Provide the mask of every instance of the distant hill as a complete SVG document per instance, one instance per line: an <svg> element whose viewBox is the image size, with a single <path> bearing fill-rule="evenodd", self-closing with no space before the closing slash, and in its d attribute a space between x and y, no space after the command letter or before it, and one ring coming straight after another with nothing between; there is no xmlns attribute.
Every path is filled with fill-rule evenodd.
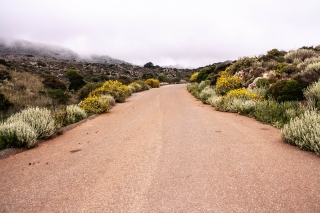
<svg viewBox="0 0 320 213"><path fill-rule="evenodd" d="M105 55L104 56L94 55L84 58L80 57L77 53L69 49L55 45L53 45L42 43L32 42L24 40L18 40L14 41L9 44L0 39L0 55L14 55L34 57L42 57L55 59L60 60L66 60L73 61L71 60L82 61L91 63L108 64L130 64L122 60L115 59Z"/></svg>

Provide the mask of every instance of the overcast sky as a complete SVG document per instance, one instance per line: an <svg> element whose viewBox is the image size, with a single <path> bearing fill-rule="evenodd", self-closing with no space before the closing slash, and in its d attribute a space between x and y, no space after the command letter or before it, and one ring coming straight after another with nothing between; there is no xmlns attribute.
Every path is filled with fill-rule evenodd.
<svg viewBox="0 0 320 213"><path fill-rule="evenodd" d="M240 57L264 54L269 50L275 48L286 51L304 46L316 46L320 44L320 0L313 0L220 0L104 0L0 0L0 37L7 39L21 39L64 46L73 50L80 54L97 54L106 55L135 64L142 65L149 62L162 66L179 64L185 67L197 67Z"/></svg>

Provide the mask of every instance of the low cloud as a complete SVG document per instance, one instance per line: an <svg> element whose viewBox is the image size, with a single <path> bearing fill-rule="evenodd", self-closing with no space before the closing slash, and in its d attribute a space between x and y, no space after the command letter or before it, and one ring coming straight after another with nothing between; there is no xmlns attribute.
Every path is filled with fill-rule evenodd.
<svg viewBox="0 0 320 213"><path fill-rule="evenodd" d="M184 1L153 1L139 0L135 1L123 0L110 2L94 0L86 3L82 1L42 1L2 0L0 4L0 37L7 39L21 39L58 45L69 48L81 54L96 54L107 55L136 64L142 65L150 61L161 66L174 65L178 64L187 67L197 67L221 61L238 59L238 57L260 55L273 48L288 50L304 46L319 45L320 31L319 25L320 15L317 10L320 6L320 2L308 0L304 1L292 0L294 1L284 0L280 2L275 0L260 2L251 0L241 1L230 0L218 2L188 0Z"/></svg>

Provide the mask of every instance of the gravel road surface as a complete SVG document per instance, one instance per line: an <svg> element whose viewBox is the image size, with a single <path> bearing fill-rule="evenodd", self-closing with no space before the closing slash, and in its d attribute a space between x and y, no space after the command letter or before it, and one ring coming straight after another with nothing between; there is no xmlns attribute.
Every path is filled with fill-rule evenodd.
<svg viewBox="0 0 320 213"><path fill-rule="evenodd" d="M108 113L88 121L56 138L39 144L36 148L0 160L0 212L174 212L315 212L320 212L320 158L313 153L300 150L283 142L278 129L258 122L253 119L235 114L218 112L208 105L204 105L187 92L185 85L171 85L135 94L124 103L118 104Z"/></svg>

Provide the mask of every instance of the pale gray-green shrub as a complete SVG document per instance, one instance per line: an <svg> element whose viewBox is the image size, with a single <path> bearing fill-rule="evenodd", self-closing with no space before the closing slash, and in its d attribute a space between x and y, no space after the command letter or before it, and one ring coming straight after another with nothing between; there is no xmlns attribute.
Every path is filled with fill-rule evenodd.
<svg viewBox="0 0 320 213"><path fill-rule="evenodd" d="M211 105L217 109L221 105L223 98L222 96L214 96L216 95L212 96L209 98L208 97L207 103L211 104Z"/></svg>
<svg viewBox="0 0 320 213"><path fill-rule="evenodd" d="M309 109L310 107L315 108L320 107L320 80L318 80L318 81L309 86L304 92L304 95L307 101Z"/></svg>
<svg viewBox="0 0 320 213"><path fill-rule="evenodd" d="M29 148L33 147L36 144L37 140L37 135L35 129L25 122L20 120L17 120L17 121L9 123L2 123L0 126L0 139L1 143L6 145L7 146L25 146Z"/></svg>
<svg viewBox="0 0 320 213"><path fill-rule="evenodd" d="M249 100L241 99L241 100L238 105L237 107L239 113L246 115L248 115L254 112L256 106L256 102L253 100Z"/></svg>
<svg viewBox="0 0 320 213"><path fill-rule="evenodd" d="M320 56L318 57L316 57L308 58L304 61L298 64L298 67L301 69L305 69L308 65L320 62Z"/></svg>
<svg viewBox="0 0 320 213"><path fill-rule="evenodd" d="M318 55L314 50L308 49L299 49L297 50L289 51L284 57L286 61L292 63L295 59L299 59L303 61L308 58L315 57L319 56Z"/></svg>
<svg viewBox="0 0 320 213"><path fill-rule="evenodd" d="M108 103L110 107L111 106L115 106L116 102L113 96L109 95L103 95L101 96L100 97L100 102L103 104Z"/></svg>
<svg viewBox="0 0 320 213"><path fill-rule="evenodd" d="M211 86L207 86L200 92L199 96L203 103L206 103L208 99L209 98L214 95L216 95L215 91Z"/></svg>
<svg viewBox="0 0 320 213"><path fill-rule="evenodd" d="M31 107L13 115L6 120L6 123L14 123L19 121L23 121L30 125L33 129L34 127L37 137L38 138L45 138L49 137L54 134L55 130L56 130L55 123L50 111L48 109L36 107Z"/></svg>
<svg viewBox="0 0 320 213"><path fill-rule="evenodd" d="M307 111L298 117L291 119L289 123L285 125L281 130L281 134L285 141L292 145L296 145L304 150L310 150L316 152L319 156L320 154L320 114L315 111Z"/></svg>
<svg viewBox="0 0 320 213"><path fill-rule="evenodd" d="M87 115L84 109L77 105L68 105L66 108L66 119L68 123L72 123L77 122L86 118L87 116Z"/></svg>

